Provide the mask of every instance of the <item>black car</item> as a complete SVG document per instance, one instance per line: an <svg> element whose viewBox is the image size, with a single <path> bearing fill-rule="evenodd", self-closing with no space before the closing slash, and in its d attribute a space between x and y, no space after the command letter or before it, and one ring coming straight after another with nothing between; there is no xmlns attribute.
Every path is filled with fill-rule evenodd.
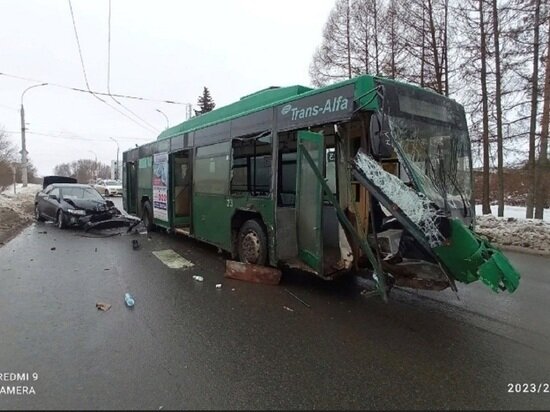
<svg viewBox="0 0 550 412"><path fill-rule="evenodd" d="M85 184L77 184L75 179L69 178L62 178L53 176L49 176L44 178L43 190L37 193L35 200L35 216L37 220L42 221L46 219L54 221L60 229L69 226L82 226L86 224L110 219L120 213L111 201L104 199L92 186Z"/></svg>

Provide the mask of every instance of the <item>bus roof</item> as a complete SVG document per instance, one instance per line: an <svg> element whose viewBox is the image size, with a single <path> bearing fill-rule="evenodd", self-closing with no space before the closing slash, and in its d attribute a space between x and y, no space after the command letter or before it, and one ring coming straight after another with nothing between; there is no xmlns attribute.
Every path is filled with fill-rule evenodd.
<svg viewBox="0 0 550 412"><path fill-rule="evenodd" d="M320 88L314 89L299 85L284 87L270 87L242 97L238 101L216 109L212 111L192 118L177 125L167 129L158 136L157 140L163 140L225 121L301 98L323 92L350 84L354 84L356 98L360 98L366 92L374 87L374 76L366 75L362 75L357 77ZM366 96L367 100L372 96Z"/></svg>

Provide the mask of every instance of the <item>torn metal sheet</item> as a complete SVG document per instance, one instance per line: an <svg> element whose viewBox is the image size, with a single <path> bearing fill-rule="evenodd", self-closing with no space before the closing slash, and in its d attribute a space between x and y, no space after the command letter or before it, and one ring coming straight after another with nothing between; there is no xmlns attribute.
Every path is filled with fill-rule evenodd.
<svg viewBox="0 0 550 412"><path fill-rule="evenodd" d="M160 261L170 268L174 269L187 268L193 267L195 265L191 261L187 260L171 249L165 249L167 250L155 251L152 252Z"/></svg>
<svg viewBox="0 0 550 412"><path fill-rule="evenodd" d="M87 223L84 227L85 231L95 230L99 230L123 227L128 226L128 232L130 231L142 221L138 218L126 215L121 215L119 216L115 216L107 219L96 221L91 221Z"/></svg>

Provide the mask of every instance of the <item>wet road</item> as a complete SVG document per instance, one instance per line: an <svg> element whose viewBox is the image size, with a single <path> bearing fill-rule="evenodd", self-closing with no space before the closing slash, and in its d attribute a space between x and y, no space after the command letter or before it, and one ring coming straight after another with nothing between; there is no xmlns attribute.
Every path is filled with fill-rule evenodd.
<svg viewBox="0 0 550 412"><path fill-rule="evenodd" d="M364 298L353 279L327 283L305 276L285 275L280 286L257 285L223 279L224 259L215 249L185 238L154 233L151 240L139 235L98 239L84 237L80 231L61 231L49 224L34 224L0 249L0 372L38 373L38 381L1 382L0 386L32 385L36 395L0 395L0 408L64 409L77 408L101 409L216 408L372 409L387 408L527 408L550 409L550 394L508 393L508 383L550 383L550 258L508 253L523 276L519 290L512 295L495 295L480 284L461 287L459 302L453 293L422 293L394 290L389 305L376 298ZM189 269L169 269L150 252L171 248L196 265ZM133 292L137 303L131 311L123 305L124 292ZM97 301L113 304L107 313L95 309ZM285 287L312 306L306 307L287 293ZM132 251L131 240L138 238L142 250ZM191 278L195 273L205 277L201 284ZM215 283L224 283L221 290L215 288Z"/></svg>

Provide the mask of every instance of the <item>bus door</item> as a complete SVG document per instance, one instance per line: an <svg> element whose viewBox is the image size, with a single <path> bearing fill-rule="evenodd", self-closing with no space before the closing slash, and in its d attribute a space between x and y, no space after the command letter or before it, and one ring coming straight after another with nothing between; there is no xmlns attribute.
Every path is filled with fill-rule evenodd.
<svg viewBox="0 0 550 412"><path fill-rule="evenodd" d="M305 152L310 156L316 166L320 171L324 170L325 157L324 140L323 134L306 131L299 131L297 138L298 145L297 154L296 212L298 255L301 260L313 269L321 276L323 275L323 258L322 217L323 205L322 186L304 155Z"/></svg>
<svg viewBox="0 0 550 412"><path fill-rule="evenodd" d="M190 225L192 184L191 150L184 150L171 155L172 175L172 183L173 181L171 200L172 198L172 208L174 227L187 227Z"/></svg>
<svg viewBox="0 0 550 412"><path fill-rule="evenodd" d="M137 213L136 201L137 195L137 177L136 162L134 161L124 163L123 180L123 200L125 200L125 209L128 213L133 214Z"/></svg>

